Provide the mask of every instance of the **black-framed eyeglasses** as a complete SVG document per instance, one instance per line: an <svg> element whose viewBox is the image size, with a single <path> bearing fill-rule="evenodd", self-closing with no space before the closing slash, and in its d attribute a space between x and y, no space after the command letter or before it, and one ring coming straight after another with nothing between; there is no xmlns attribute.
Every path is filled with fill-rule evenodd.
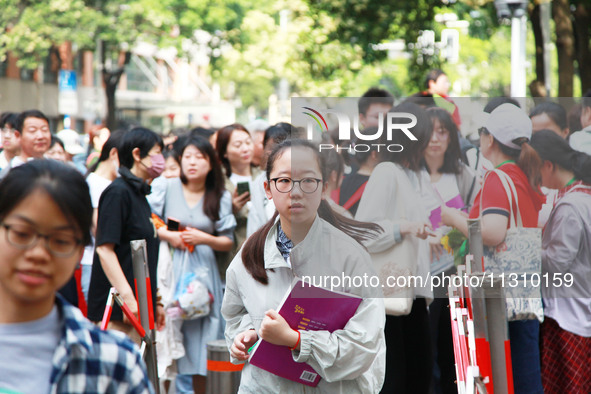
<svg viewBox="0 0 591 394"><path fill-rule="evenodd" d="M303 178L299 180L292 179L288 177L279 177L271 179L275 184L277 191L283 193L288 193L292 191L295 185L295 184L299 184L300 190L306 194L310 194L316 192L318 188L318 186L322 181L322 179L315 178L309 177Z"/></svg>
<svg viewBox="0 0 591 394"><path fill-rule="evenodd" d="M32 248L36 245L40 238L44 238L46 243L47 248L51 254L57 257L69 257L75 253L78 246L82 244L82 240L71 234L65 233L42 234L25 225L8 224L4 223L0 225L6 229L6 239L8 243L18 249L25 250Z"/></svg>

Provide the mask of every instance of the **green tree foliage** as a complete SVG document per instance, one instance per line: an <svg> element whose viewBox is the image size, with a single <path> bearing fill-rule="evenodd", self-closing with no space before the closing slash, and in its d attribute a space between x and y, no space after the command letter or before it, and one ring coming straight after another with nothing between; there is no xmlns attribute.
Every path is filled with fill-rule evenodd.
<svg viewBox="0 0 591 394"><path fill-rule="evenodd" d="M291 94L314 96L358 96L371 86L380 84L397 96L409 95L423 89L422 82L428 69L441 66L453 81L460 81L458 93L465 95L503 94L509 85L510 39L509 28L498 24L493 0L415 0L149 0L0 0L0 56L11 50L19 59L19 66L34 69L47 56L48 50L66 40L70 41L79 49L92 49L101 42L112 64L140 40L162 46L175 46L181 55L191 56L186 42L207 46L210 57L209 74L211 82L220 83L223 98L230 99L240 98L244 108L252 106L259 109L267 108L269 96L278 92L279 81L287 81ZM435 47L431 54L416 45L419 36L423 30L434 30L437 42L445 25L435 22L435 15L451 11L470 23L468 29L460 34L460 59L455 65L446 64ZM405 39L411 58L388 58L388 52L375 50L375 44L391 42L396 39ZM573 6L579 6L584 0L571 0Z"/></svg>
<svg viewBox="0 0 591 394"><path fill-rule="evenodd" d="M0 56L4 57L9 50L18 58L17 66L30 69L36 68L48 54L49 49L70 40L77 49L94 49L98 42L103 42L108 48L116 53L121 49L125 50L133 45L139 40L156 43L161 42L166 35L161 33L167 31L174 21L173 14L157 0L137 0L133 1L111 0L59 0L37 1L0 0L3 11L2 20L2 33L0 37Z"/></svg>
<svg viewBox="0 0 591 394"><path fill-rule="evenodd" d="M329 39L337 39L342 42L359 46L364 56L369 61L379 58L383 58L383 53L371 50L371 45L393 38L402 38L409 42L415 42L421 30L428 29L432 26L435 8L443 3L439 0L421 0L413 1L393 0L389 1L367 0L308 0L310 12L315 15L324 13L332 16L335 26L329 35Z"/></svg>
<svg viewBox="0 0 591 394"><path fill-rule="evenodd" d="M54 0L43 2L6 0L2 0L3 15L2 20L3 31L0 35L0 57L4 58L8 50L18 58L17 66L34 70L47 56L51 47L62 43L68 40L82 47L89 47L93 45L93 40L98 25L102 19L100 13L88 8L82 0Z"/></svg>
<svg viewBox="0 0 591 394"><path fill-rule="evenodd" d="M401 87L409 81L400 81L389 73L394 69L399 76L404 66L385 63L386 52L373 50L373 45L401 37L413 43L422 29L432 27L435 6L441 4L439 0L423 0L416 2L366 0L362 1L340 1L293 0L289 1L277 1L246 13L238 29L240 33L228 32L227 37L232 37L231 46L216 65L212 73L213 78L225 85L227 94L237 93L245 107L253 105L259 108L266 107L269 94L277 91L278 82L282 77L288 81L292 93L310 96L330 96L361 95L370 85L381 84L400 94L408 92ZM413 66L413 73L404 71L404 75L420 80L436 59L427 59L422 66ZM282 12L287 14L281 27Z"/></svg>

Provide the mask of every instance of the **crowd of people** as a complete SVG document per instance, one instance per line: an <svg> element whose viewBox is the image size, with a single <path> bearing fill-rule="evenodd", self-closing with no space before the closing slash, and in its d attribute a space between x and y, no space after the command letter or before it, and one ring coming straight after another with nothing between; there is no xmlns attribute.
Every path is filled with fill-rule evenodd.
<svg viewBox="0 0 591 394"><path fill-rule="evenodd" d="M515 393L591 393L591 210L591 97L582 98L576 127L560 104L546 101L526 112L513 98L490 99L476 141L468 141L460 132L460 112L448 94L449 82L441 69L427 75L424 91L397 104L389 92L372 87L357 102L362 133L375 134L387 112L413 114L418 122L409 129L418 140L410 145L405 134L382 135L378 143L404 145L402 152L372 150L351 154L347 149L321 151L290 123L269 124L260 120L245 126L237 123L214 130L198 127L164 137L142 126L117 131L95 126L86 151L71 129L52 135L47 117L38 110L1 114L2 148L0 155L0 279L0 353L12 356L0 358L0 392L153 392L137 347L141 339L119 306L114 306L107 332L99 329L111 287L117 290L133 314L138 314L130 241L144 238L151 283L152 306L157 332L159 374L167 391L173 381L176 393L204 393L207 380L207 342L225 338L233 363L246 363L241 376L240 392L457 393L456 375L447 289L415 286L399 298L389 289L344 285L334 289L361 297L362 303L344 328L335 332L292 329L277 311L295 276L348 276L412 274L423 278L456 274L454 256L440 241L453 229L468 236L467 218L480 218L484 246L501 245L516 214L525 228L542 228L542 273L573 274L573 287L543 287L544 318L508 321ZM322 378L316 389L287 380L248 363L249 350L259 339L290 348L294 361L309 363ZM505 175L517 191L513 198L505 192ZM336 145L344 143L328 132L322 137Z"/></svg>

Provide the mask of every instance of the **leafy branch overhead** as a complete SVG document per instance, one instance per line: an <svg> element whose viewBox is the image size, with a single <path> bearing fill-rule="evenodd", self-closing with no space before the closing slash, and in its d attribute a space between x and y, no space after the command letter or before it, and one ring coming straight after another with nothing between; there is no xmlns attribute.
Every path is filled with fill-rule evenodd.
<svg viewBox="0 0 591 394"><path fill-rule="evenodd" d="M443 5L441 0L423 0L411 1L397 0L387 1L365 0L309 0L310 10L313 14L324 12L333 16L336 28L330 35L330 39L337 39L342 42L360 46L364 56L369 56L370 59L382 57L383 53L376 52L371 50L371 45L397 38L401 38L408 42L415 42L421 30L431 29L434 22L434 17L437 7Z"/></svg>
<svg viewBox="0 0 591 394"><path fill-rule="evenodd" d="M19 67L33 69L40 65L46 57L50 49L69 41L76 48L82 50L94 50L98 42L103 42L110 48L117 50L126 49L134 45L139 39L157 44L162 41L162 31L166 31L174 22L173 14L162 7L158 1L148 0L125 1L113 0L94 1L70 0L26 1L8 0L0 0L0 7L5 11L1 17L0 55L3 59L9 51L17 57Z"/></svg>
<svg viewBox="0 0 591 394"><path fill-rule="evenodd" d="M140 41L160 47L175 47L179 55L191 58L197 53L206 55L206 60L200 64L210 83L219 82L223 98L261 109L268 107L270 97L279 91L279 85L288 86L291 94L328 96L360 95L371 85L382 85L398 96L411 94L422 88L421 83L428 68L441 65L454 83L455 93L501 95L509 84L510 27L497 24L494 0L149 0L0 0L0 61L9 50L17 57L19 67L34 69L44 61L51 49L69 40L75 49L95 50L98 44L107 54L108 63L113 64ZM552 0L555 31L556 55L552 66L560 78L561 95L573 91L573 74L579 74L583 92L591 86L591 67L581 67L591 59L589 47L591 11L589 0ZM450 13L470 26L460 34L459 61L449 67L436 51L424 51L417 43L422 31L432 30L438 42L446 25L434 19ZM403 39L411 55L375 49L377 44L390 44L397 39ZM540 0L530 0L530 11L539 6ZM532 46L527 57L534 58Z"/></svg>

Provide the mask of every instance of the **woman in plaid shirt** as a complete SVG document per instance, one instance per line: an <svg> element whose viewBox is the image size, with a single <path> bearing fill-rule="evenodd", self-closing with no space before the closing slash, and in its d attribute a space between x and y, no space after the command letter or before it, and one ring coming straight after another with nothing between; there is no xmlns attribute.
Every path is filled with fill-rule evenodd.
<svg viewBox="0 0 591 394"><path fill-rule="evenodd" d="M0 184L0 330L0 393L77 393L90 392L153 393L140 355L134 344L122 334L102 331L84 318L79 310L69 304L56 293L70 278L83 253L84 245L89 243L92 211L88 187L82 176L74 169L63 164L47 160L35 160L10 171Z"/></svg>

